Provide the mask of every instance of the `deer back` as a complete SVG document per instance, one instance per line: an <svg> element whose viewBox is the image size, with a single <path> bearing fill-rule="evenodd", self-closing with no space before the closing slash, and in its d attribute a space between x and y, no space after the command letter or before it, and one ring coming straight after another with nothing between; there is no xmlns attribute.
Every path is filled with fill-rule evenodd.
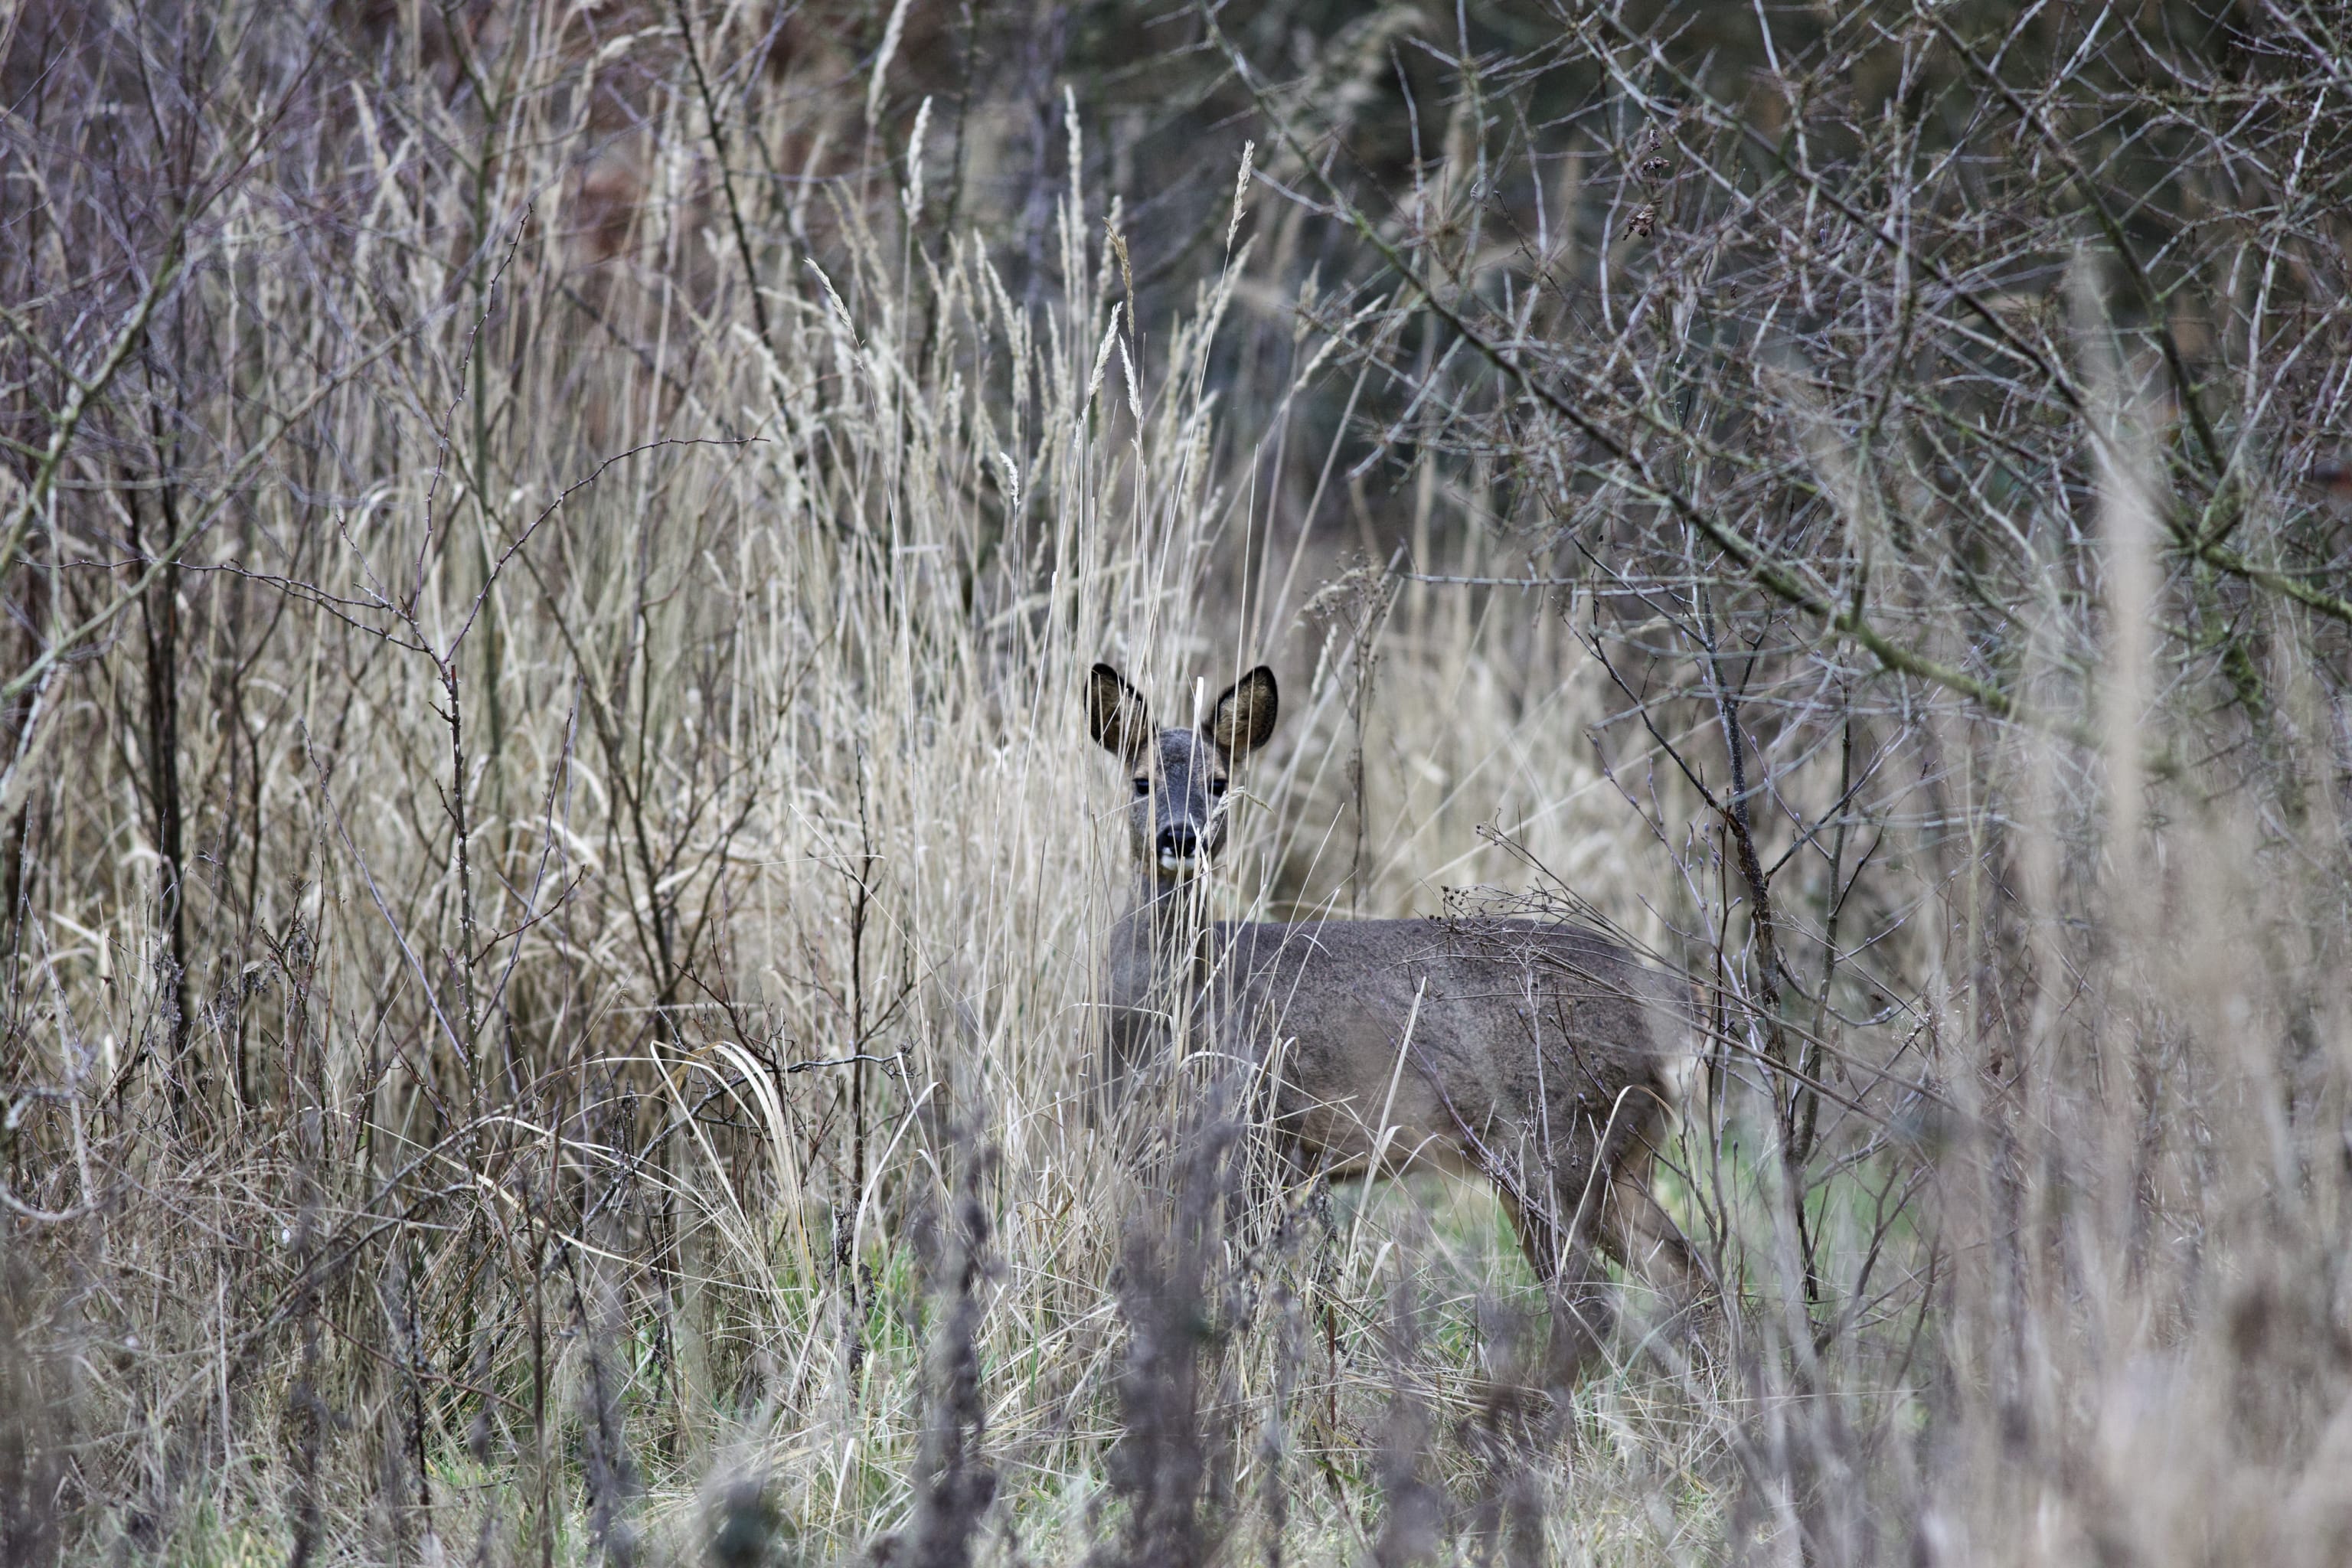
<svg viewBox="0 0 2352 1568"><path fill-rule="evenodd" d="M1607 937L1580 928L1520 920L1468 919L1229 924L1213 928L1199 957L1195 1033L1232 1060L1261 1064L1278 1130L1342 1170L1379 1156L1384 1169L1412 1163L1517 1170L1528 1157L1584 1168L1654 1126L1666 1108L1666 1076L1691 1050L1688 1007L1672 982Z"/></svg>

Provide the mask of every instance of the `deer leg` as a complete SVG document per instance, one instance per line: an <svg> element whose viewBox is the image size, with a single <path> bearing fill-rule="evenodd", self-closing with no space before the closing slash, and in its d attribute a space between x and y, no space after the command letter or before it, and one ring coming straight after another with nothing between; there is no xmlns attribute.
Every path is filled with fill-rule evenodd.
<svg viewBox="0 0 2352 1568"><path fill-rule="evenodd" d="M1517 1161L1500 1157L1447 1102L1460 1135L1463 1163L1487 1173L1549 1302L1552 1327L1546 1378L1553 1390L1572 1386L1603 1345L1614 1322L1610 1285L1592 1242L1607 1204L1606 1185L1594 1191L1594 1151L1540 1163L1549 1181L1528 1180L1538 1174L1523 1153Z"/></svg>
<svg viewBox="0 0 2352 1568"><path fill-rule="evenodd" d="M1570 1222L1564 1234L1558 1216L1575 1214L1575 1194L1570 1190L1566 1205L1556 1196L1549 1206L1514 1191L1507 1183L1497 1186L1525 1253L1545 1289L1550 1311L1551 1327L1543 1375L1554 1390L1571 1388L1599 1354L1613 1326L1614 1315L1605 1269L1589 1235L1590 1226Z"/></svg>
<svg viewBox="0 0 2352 1568"><path fill-rule="evenodd" d="M1606 1199L1597 1229L1600 1245L1658 1297L1658 1323L1675 1323L1678 1330L1695 1330L1714 1321L1717 1310L1710 1272L1656 1197L1652 1184L1659 1128L1654 1121L1642 1128L1617 1151L1608 1173ZM1704 1357L1707 1334L1678 1332L1673 1351L1657 1342L1667 1365L1674 1365L1694 1352Z"/></svg>
<svg viewBox="0 0 2352 1568"><path fill-rule="evenodd" d="M1607 1202L1600 1234L1603 1247L1629 1270L1671 1297L1677 1306L1688 1306L1706 1292L1706 1270L1677 1226L1656 1198L1652 1184L1655 1152L1645 1136L1629 1147L1611 1172Z"/></svg>

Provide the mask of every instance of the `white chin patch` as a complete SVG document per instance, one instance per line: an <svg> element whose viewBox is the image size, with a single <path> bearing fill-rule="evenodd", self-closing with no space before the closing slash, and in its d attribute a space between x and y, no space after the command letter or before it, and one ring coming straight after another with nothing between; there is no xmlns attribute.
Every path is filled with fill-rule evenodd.
<svg viewBox="0 0 2352 1568"><path fill-rule="evenodd" d="M1192 857L1181 857L1168 853L1162 853L1157 858L1160 870L1175 873L1190 874L1196 868L1197 859Z"/></svg>

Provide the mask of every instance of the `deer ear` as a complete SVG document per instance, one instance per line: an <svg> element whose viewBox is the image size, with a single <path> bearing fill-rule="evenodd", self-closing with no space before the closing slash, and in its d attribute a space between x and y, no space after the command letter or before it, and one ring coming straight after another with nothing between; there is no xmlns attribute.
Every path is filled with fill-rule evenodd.
<svg viewBox="0 0 2352 1568"><path fill-rule="evenodd" d="M1087 708L1091 735L1099 744L1130 763L1144 754L1152 731L1146 702L1116 669L1105 663L1096 663L1088 674Z"/></svg>
<svg viewBox="0 0 2352 1568"><path fill-rule="evenodd" d="M1275 675L1263 664L1250 670L1218 698L1202 730L1212 743L1235 760L1263 745L1272 733L1278 714L1278 692Z"/></svg>

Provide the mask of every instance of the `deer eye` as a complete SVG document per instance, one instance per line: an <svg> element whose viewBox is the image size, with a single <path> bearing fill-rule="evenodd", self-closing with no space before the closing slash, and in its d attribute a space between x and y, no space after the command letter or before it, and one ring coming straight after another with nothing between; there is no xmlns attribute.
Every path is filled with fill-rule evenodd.
<svg viewBox="0 0 2352 1568"><path fill-rule="evenodd" d="M1228 785L1226 778L1213 778L1209 781L1208 787L1212 795L1221 797L1226 794Z"/></svg>
<svg viewBox="0 0 2352 1568"><path fill-rule="evenodd" d="M1133 782L1134 795L1139 799L1148 797L1150 792L1150 784L1148 777L1138 777Z"/></svg>

